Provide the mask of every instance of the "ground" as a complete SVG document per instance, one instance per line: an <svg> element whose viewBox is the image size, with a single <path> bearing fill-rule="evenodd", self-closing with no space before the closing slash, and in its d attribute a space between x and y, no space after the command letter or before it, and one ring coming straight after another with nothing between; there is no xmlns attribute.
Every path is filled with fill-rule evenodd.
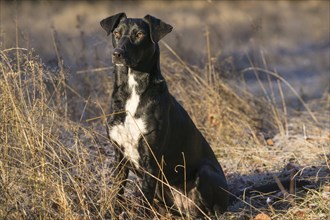
<svg viewBox="0 0 330 220"><path fill-rule="evenodd" d="M118 183L111 173L117 167L113 160L113 148L106 137L104 115L109 114L109 104L112 85L111 41L99 24L100 20L115 13L124 12L130 17L142 17L149 14L160 18L173 26L173 31L160 42L162 72L168 83L171 92L187 110L194 121L211 145L225 171L231 191L239 197L230 207L228 212L214 218L223 219L321 219L328 219L330 215L329 157L330 151L330 99L329 92L330 72L330 6L328 1L302 1L298 2L280 1L191 1L108 1L26 1L20 2L0 1L0 7L0 161L0 218L16 219L25 218L95 218L106 219L114 216L113 204L119 201L115 199ZM141 197L133 174L123 204L128 219L145 218L139 207ZM278 181L299 184L308 180L308 185L295 189L277 190L273 194L257 193L244 195L244 189ZM177 218L169 214L166 218Z"/></svg>

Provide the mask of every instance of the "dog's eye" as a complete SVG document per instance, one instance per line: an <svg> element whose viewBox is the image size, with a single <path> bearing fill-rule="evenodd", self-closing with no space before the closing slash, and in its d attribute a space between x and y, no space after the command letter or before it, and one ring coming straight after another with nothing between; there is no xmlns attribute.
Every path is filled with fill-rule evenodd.
<svg viewBox="0 0 330 220"><path fill-rule="evenodd" d="M137 32L136 34L136 38L139 39L140 39L144 37L144 33L142 32Z"/></svg>
<svg viewBox="0 0 330 220"><path fill-rule="evenodd" d="M122 36L121 35L118 31L114 31L114 33L113 33L116 39L118 39Z"/></svg>

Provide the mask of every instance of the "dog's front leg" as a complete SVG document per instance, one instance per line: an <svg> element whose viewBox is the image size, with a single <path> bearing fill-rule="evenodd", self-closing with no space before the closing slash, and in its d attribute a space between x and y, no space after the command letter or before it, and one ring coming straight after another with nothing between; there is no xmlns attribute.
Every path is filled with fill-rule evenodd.
<svg viewBox="0 0 330 220"><path fill-rule="evenodd" d="M141 182L141 190L143 194L144 199L144 210L151 210L153 206L153 200L154 200L157 181L156 179L158 175L159 169L157 169L157 164L150 159L151 155L150 154L147 146L141 145L140 146L140 155L143 155L140 160L141 166L145 170L141 170L141 176L140 174ZM147 211L148 215L152 212Z"/></svg>
<svg viewBox="0 0 330 220"><path fill-rule="evenodd" d="M155 196L156 181L154 177L153 177L149 174L145 174L142 181L142 191L144 195L147 200L147 202L151 205L153 204L154 194Z"/></svg>
<svg viewBox="0 0 330 220"><path fill-rule="evenodd" d="M119 183L119 188L118 195L117 193L115 204L116 202L115 208L115 212L119 215L122 211L123 202L125 201L123 196L125 189L125 188L127 181L126 181L128 177L129 169L127 165L128 161L124 157L124 156L118 147L116 147L115 150L115 155L116 167L113 174L115 179L116 183Z"/></svg>
<svg viewBox="0 0 330 220"><path fill-rule="evenodd" d="M152 212L146 210L151 210L153 207L153 203L155 195L156 184L157 182L155 178L154 176L153 178L154 173L146 173L143 175L142 182L142 192L145 199L146 199L144 205L145 208L144 208L147 213L147 214L151 214Z"/></svg>

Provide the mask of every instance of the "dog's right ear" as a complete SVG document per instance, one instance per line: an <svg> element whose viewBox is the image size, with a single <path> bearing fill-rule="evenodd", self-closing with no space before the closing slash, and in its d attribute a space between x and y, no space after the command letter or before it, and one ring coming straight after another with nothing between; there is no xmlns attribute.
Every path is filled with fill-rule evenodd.
<svg viewBox="0 0 330 220"><path fill-rule="evenodd" d="M127 17L125 13L119 13L104 19L100 22L101 27L107 32L107 35L109 35L118 25L120 21L127 18Z"/></svg>

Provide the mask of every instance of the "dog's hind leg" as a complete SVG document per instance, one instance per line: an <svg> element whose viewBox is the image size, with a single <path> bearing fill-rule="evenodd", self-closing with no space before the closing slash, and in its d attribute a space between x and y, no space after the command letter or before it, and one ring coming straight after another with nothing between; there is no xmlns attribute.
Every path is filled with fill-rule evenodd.
<svg viewBox="0 0 330 220"><path fill-rule="evenodd" d="M204 205L207 210L213 214L216 212L222 213L226 211L228 204L228 200L229 196L227 192L228 188L226 179L222 170L220 166L218 167L210 163L204 163L199 169L197 176L197 189L200 195L202 204Z"/></svg>

